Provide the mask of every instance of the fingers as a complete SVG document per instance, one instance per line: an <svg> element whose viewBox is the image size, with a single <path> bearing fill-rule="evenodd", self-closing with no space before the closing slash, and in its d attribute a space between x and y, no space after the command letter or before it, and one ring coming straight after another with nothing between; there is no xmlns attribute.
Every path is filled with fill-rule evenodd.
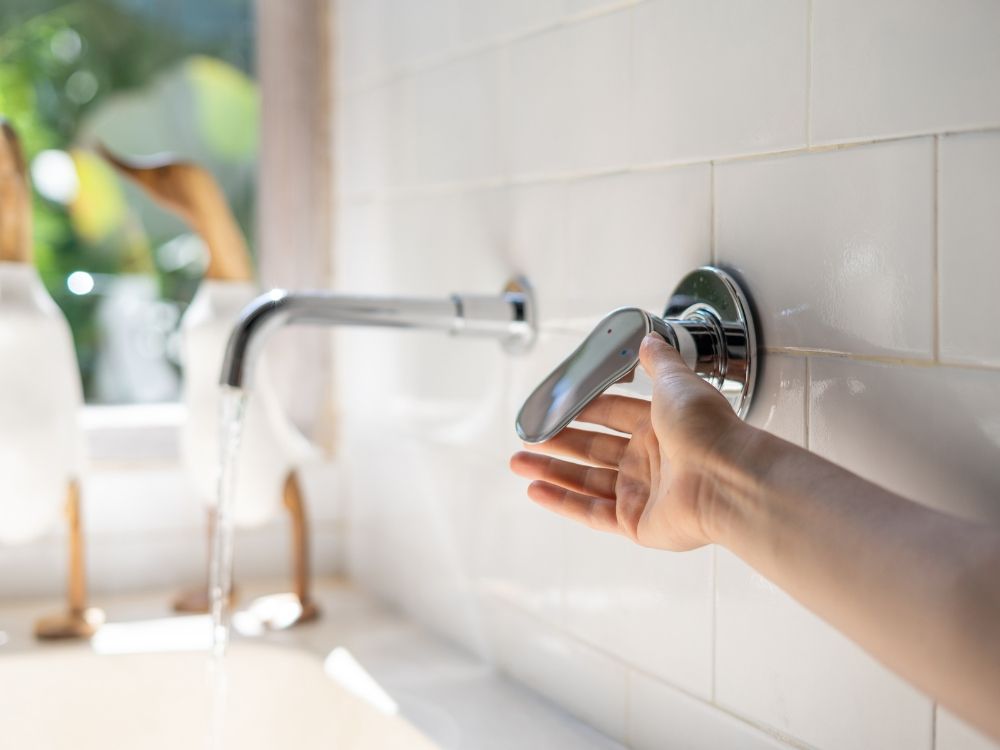
<svg viewBox="0 0 1000 750"><path fill-rule="evenodd" d="M649 402L641 399L605 394L595 399L579 413L576 419L582 422L601 425L619 432L631 434L636 428L644 417L648 417L650 406Z"/></svg>
<svg viewBox="0 0 1000 750"><path fill-rule="evenodd" d="M614 501L617 472L610 469L585 466L529 452L519 452L512 457L510 464L513 471L526 478L539 480L587 495Z"/></svg>
<svg viewBox="0 0 1000 750"><path fill-rule="evenodd" d="M533 481L528 488L528 496L534 501L545 508L568 518L587 525L596 530L617 533L619 530L614 500L589 496L542 481Z"/></svg>
<svg viewBox="0 0 1000 750"><path fill-rule="evenodd" d="M532 451L546 454L569 457L592 465L607 468L617 468L628 444L628 440L622 437L586 430L567 428L553 438L543 443L531 446Z"/></svg>
<svg viewBox="0 0 1000 750"><path fill-rule="evenodd" d="M677 351L664 340L659 334L651 333L644 337L640 349L640 362L643 368L650 378L655 380L659 376L676 373L680 367L687 372L691 372Z"/></svg>

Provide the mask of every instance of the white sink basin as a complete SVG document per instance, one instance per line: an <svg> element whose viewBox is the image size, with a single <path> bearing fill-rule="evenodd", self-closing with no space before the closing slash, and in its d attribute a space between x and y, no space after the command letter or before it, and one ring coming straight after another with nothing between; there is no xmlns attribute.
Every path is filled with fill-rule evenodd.
<svg viewBox="0 0 1000 750"><path fill-rule="evenodd" d="M109 748L243 750L286 748L307 749L403 748L417 750L435 746L399 716L380 711L338 685L315 658L295 650L266 645L241 643L233 645L225 659L223 698L213 699L215 682L206 652L100 655L83 647L65 647L6 655L0 664L0 729L3 747L80 750Z"/></svg>

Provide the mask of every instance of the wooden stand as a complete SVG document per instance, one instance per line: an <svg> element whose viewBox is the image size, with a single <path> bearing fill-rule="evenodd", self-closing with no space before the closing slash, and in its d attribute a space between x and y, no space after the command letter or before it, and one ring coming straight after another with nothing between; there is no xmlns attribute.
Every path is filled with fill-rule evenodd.
<svg viewBox="0 0 1000 750"><path fill-rule="evenodd" d="M292 542L293 593L299 608L298 614L286 612L262 618L263 624L270 629L281 629L314 620L319 616L319 610L311 597L311 568L309 558L309 542L308 521L304 501L296 472L290 472L286 480L283 493L283 503L289 514L291 524Z"/></svg>
<svg viewBox="0 0 1000 750"><path fill-rule="evenodd" d="M68 523L69 555L68 582L68 608L66 612L41 618L36 622L34 630L36 638L46 639L90 638L104 621L104 614L100 609L87 607L87 596L80 500L80 492L78 482L74 480L69 483L67 495L66 514Z"/></svg>

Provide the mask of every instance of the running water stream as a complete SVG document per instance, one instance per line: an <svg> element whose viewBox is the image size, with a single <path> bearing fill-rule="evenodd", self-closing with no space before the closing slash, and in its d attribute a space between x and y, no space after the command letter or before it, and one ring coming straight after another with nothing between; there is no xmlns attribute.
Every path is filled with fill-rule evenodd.
<svg viewBox="0 0 1000 750"><path fill-rule="evenodd" d="M212 539L209 581L212 653L217 662L225 653L229 638L230 602L232 587L234 532L233 506L235 502L237 467L246 403L246 393L241 389L222 385L221 390L220 428L220 467L218 480L216 512Z"/></svg>
<svg viewBox="0 0 1000 750"><path fill-rule="evenodd" d="M211 656L208 663L207 678L211 699L211 721L206 744L207 750L223 750L225 746L226 722L228 698L228 682L224 660L229 638L235 524L233 512L236 495L237 466L246 404L246 393L241 389L222 385L220 404L220 448L215 520L211 543L209 582L209 592L211 623Z"/></svg>

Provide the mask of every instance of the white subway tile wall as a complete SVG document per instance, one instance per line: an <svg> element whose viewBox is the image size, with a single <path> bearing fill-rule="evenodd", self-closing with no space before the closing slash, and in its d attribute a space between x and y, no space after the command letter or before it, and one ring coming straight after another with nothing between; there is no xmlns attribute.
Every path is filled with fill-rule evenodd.
<svg viewBox="0 0 1000 750"><path fill-rule="evenodd" d="M1000 172L1000 132L993 132L941 137L939 156L939 246L940 358L949 361L1000 367L1000 331L997 326L1000 315Z"/></svg>
<svg viewBox="0 0 1000 750"><path fill-rule="evenodd" d="M661 750L674 747L686 750L719 750L725 748L738 748L742 750L783 750L789 746L777 738L729 715L720 713L704 702L694 699L654 678L640 672L632 671L629 675L629 720L628 745L639 750Z"/></svg>
<svg viewBox="0 0 1000 750"><path fill-rule="evenodd" d="M566 634L534 620L528 615L508 607L495 607L488 603L483 608L488 615L487 632L493 641L495 658L509 674L544 695L551 696L573 713L587 717L588 723L613 738L622 738L626 733L628 668L612 655L593 648Z"/></svg>
<svg viewBox="0 0 1000 750"><path fill-rule="evenodd" d="M545 296L545 306L589 331L595 321L615 307L635 305L653 309L662 308L666 301L663 290L653 285L635 285L636 276L678 279L692 269L710 262L711 208L711 170L709 165L697 165L662 172L620 175L573 181L567 186L567 253L564 260L565 282Z"/></svg>
<svg viewBox="0 0 1000 750"><path fill-rule="evenodd" d="M486 180L502 176L504 167L500 138L500 108L498 95L500 83L500 55L493 50L476 56L459 58L424 70L413 77L411 86L415 181L419 185ZM463 106L457 109L451 105L456 101L463 101Z"/></svg>
<svg viewBox="0 0 1000 750"><path fill-rule="evenodd" d="M670 554L638 547L621 537L598 535L583 527L570 527L566 533L566 558L563 597L566 629L581 639L617 656L627 664L659 675L670 674L674 685L705 699L711 698L712 681L713 551L708 547L688 554Z"/></svg>
<svg viewBox="0 0 1000 750"><path fill-rule="evenodd" d="M632 157L639 163L708 160L725 156L778 151L806 145L807 35L808 3L797 0L766 0L759 2L733 2L729 0L679 0L642 3L633 13Z"/></svg>
<svg viewBox="0 0 1000 750"><path fill-rule="evenodd" d="M933 347L934 139L907 140L814 154L747 159L715 167L716 260L739 271L758 307L765 346L812 349L930 359Z"/></svg>
<svg viewBox="0 0 1000 750"><path fill-rule="evenodd" d="M717 550L716 605L716 702L739 715L751 717L815 747L872 750L887 748L931 749L933 703L883 667L857 647L726 550Z"/></svg>
<svg viewBox="0 0 1000 750"><path fill-rule="evenodd" d="M410 333L338 332L338 399L349 521L349 569L360 581L617 740L637 748L995 748L722 549L670 556L567 525L530 504L505 462L518 445L511 422L523 398L594 322L615 305L636 304L657 310L683 273L706 262L725 264L746 280L763 328L763 370L749 421L922 502L973 518L1000 523L1000 333L1000 44L1000 7L992 0L433 0L338 0L336 24L337 284L350 291L425 294L497 290L511 274L524 273L536 286L542 334L529 355L510 358L492 344Z"/></svg>
<svg viewBox="0 0 1000 750"><path fill-rule="evenodd" d="M996 44L1000 27L1000 3L983 0L812 0L811 142L825 144L1000 126L1000 87L996 76L1000 66L1000 44Z"/></svg>
<svg viewBox="0 0 1000 750"><path fill-rule="evenodd" d="M936 723L936 750L996 750L1000 748L1000 744L992 741L963 722L946 710L938 707Z"/></svg>
<svg viewBox="0 0 1000 750"><path fill-rule="evenodd" d="M813 450L890 489L930 505L974 519L1000 524L1000 476L995 463L1000 450L1000 376L996 371L945 366L906 368L880 363L815 358L811 364L809 445Z"/></svg>
<svg viewBox="0 0 1000 750"><path fill-rule="evenodd" d="M628 122L630 23L628 13L612 13L513 41L507 49L509 60L505 124L509 135L509 172L519 177L601 170L617 167L628 160L629 144Z"/></svg>

